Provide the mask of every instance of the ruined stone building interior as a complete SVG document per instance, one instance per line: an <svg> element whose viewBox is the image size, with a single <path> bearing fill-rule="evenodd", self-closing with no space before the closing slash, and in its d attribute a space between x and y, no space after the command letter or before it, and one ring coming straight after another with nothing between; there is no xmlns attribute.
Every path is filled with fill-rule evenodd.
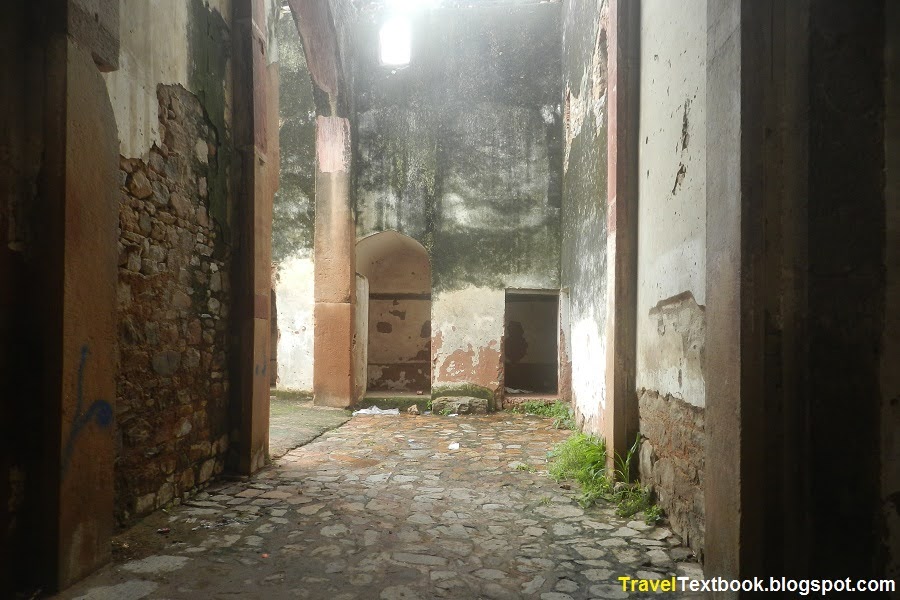
<svg viewBox="0 0 900 600"><path fill-rule="evenodd" d="M884 0L48 0L6 3L2 26L0 260L0 596L87 598L628 598L616 578L669 576L897 579L900 572L900 92L897 86L900 3ZM665 520L650 532L604 508L581 509L539 461L565 433L509 409L527 398L570 402L577 430L603 438L611 461L638 441L632 473L654 496ZM296 393L331 415L389 398L426 402L433 415L358 416L305 447L270 458L270 413L281 393ZM147 547L121 541L144 527ZM537 463L508 458L528 450Z"/></svg>

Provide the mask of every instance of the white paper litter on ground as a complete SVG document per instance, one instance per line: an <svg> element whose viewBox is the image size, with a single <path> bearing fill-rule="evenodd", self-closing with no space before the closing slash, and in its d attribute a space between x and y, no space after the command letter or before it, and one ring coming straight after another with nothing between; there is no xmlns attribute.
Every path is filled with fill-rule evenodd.
<svg viewBox="0 0 900 600"><path fill-rule="evenodd" d="M448 449L451 450L456 450L460 448L460 444L456 442L449 444Z"/></svg>
<svg viewBox="0 0 900 600"><path fill-rule="evenodd" d="M382 410L376 406L371 407L366 409L361 409L353 412L351 416L364 415L399 415L399 408L386 409Z"/></svg>

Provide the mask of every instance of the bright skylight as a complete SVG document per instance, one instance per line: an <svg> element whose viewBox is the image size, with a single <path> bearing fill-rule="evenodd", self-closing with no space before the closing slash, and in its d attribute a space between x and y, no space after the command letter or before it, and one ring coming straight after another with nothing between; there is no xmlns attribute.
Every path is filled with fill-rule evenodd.
<svg viewBox="0 0 900 600"><path fill-rule="evenodd" d="M379 48L380 62L387 66L403 66L410 64L411 52L411 43L410 22L404 17L395 17L384 23L379 34Z"/></svg>

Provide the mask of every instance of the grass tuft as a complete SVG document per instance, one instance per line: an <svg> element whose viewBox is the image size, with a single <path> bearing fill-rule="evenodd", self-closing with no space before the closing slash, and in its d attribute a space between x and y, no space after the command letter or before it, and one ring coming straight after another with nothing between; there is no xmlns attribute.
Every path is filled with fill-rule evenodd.
<svg viewBox="0 0 900 600"><path fill-rule="evenodd" d="M550 403L532 400L524 402L513 408L514 412L529 414L546 417L554 419L554 427L558 429L575 429L575 425L574 414L568 403L557 401Z"/></svg>
<svg viewBox="0 0 900 600"><path fill-rule="evenodd" d="M580 486L581 492L577 501L585 508L591 506L601 499L616 504L616 514L621 517L630 517L643 511L647 524L656 524L662 517L660 509L653 504L652 494L649 489L631 481L632 460L639 447L640 437L637 438L625 457L615 456L616 470L611 475L607 469L607 451L604 439L582 433L576 433L557 445L549 454L550 459L549 474L556 480L573 480Z"/></svg>

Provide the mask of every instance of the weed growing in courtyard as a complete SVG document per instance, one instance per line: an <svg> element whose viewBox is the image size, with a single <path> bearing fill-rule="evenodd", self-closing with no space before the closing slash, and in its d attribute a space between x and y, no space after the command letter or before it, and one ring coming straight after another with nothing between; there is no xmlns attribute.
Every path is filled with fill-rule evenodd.
<svg viewBox="0 0 900 600"><path fill-rule="evenodd" d="M537 415L554 419L554 427L558 429L575 429L574 414L568 403L557 401L550 403L532 400L524 402L513 408L514 412Z"/></svg>
<svg viewBox="0 0 900 600"><path fill-rule="evenodd" d="M639 484L631 482L632 460L639 447L639 436L624 457L615 455L615 472L610 475L607 470L607 450L603 439L582 433L576 433L556 446L548 455L552 460L549 467L549 473L556 480L573 480L579 484L581 491L577 501L586 508L594 504L600 499L616 504L616 514L622 517L630 517L644 510L646 522L653 525L661 519L660 509L653 504L651 492Z"/></svg>
<svg viewBox="0 0 900 600"><path fill-rule="evenodd" d="M536 468L532 465L524 463L523 463L516 466L516 470L521 471L532 473L536 472Z"/></svg>
<svg viewBox="0 0 900 600"><path fill-rule="evenodd" d="M654 525L662 520L663 517L662 512L658 505L652 505L644 511L645 517L645 522L649 525Z"/></svg>

